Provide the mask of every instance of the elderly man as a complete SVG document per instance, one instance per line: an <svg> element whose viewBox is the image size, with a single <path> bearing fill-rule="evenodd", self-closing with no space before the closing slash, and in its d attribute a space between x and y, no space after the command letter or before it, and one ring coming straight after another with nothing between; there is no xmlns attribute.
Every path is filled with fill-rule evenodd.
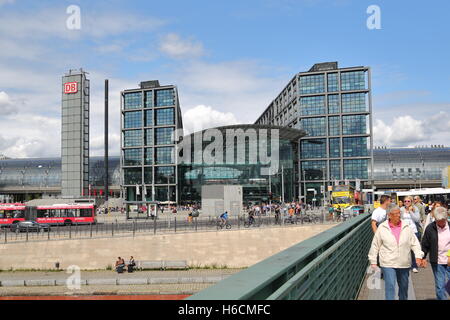
<svg viewBox="0 0 450 320"><path fill-rule="evenodd" d="M377 269L377 256L379 255L380 264L385 280L385 296L386 300L394 300L395 290L395 283L398 282L399 292L399 300L408 300L409 271L411 267L411 250L415 253L416 261L418 266L422 266L423 262L422 258L423 254L419 241L413 231L408 224L400 219L400 208L394 204L390 204L387 209L388 220L381 223L377 229L368 255L372 268Z"/></svg>
<svg viewBox="0 0 450 320"><path fill-rule="evenodd" d="M447 254L450 249L450 223L448 220L448 216L447 209L443 207L437 207L434 212L435 221L429 224L426 228L422 241L422 250L426 256L429 252L429 259L433 272L435 281L436 295L438 300L447 300L447 295L445 286L450 277L450 267L448 264L448 259Z"/></svg>

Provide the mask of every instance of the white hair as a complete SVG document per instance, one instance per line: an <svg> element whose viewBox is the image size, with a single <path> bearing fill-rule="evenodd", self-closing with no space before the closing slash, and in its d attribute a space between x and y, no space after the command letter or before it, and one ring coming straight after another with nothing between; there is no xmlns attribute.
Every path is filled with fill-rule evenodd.
<svg viewBox="0 0 450 320"><path fill-rule="evenodd" d="M443 207L436 207L434 211L434 216L436 221L442 220L446 220L448 216L447 209Z"/></svg>
<svg viewBox="0 0 450 320"><path fill-rule="evenodd" d="M397 205L393 203L392 203L387 207L386 212L388 214L389 214L393 211L398 210L400 210L400 207Z"/></svg>

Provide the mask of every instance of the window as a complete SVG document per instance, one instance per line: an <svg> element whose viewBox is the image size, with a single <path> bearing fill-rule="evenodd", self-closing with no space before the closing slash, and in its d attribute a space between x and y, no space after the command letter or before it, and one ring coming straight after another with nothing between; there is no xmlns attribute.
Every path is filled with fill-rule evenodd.
<svg viewBox="0 0 450 320"><path fill-rule="evenodd" d="M341 161L339 160L330 160L330 178L332 181L335 180L341 180L340 167L341 169Z"/></svg>
<svg viewBox="0 0 450 320"><path fill-rule="evenodd" d="M144 167L144 183L147 184L151 184L153 180L153 168L151 167ZM148 189L147 187L147 196L149 195L151 196L152 191L150 186Z"/></svg>
<svg viewBox="0 0 450 320"><path fill-rule="evenodd" d="M344 160L344 179L368 179L368 160L366 159L356 159L352 160Z"/></svg>
<svg viewBox="0 0 450 320"><path fill-rule="evenodd" d="M174 147L158 147L160 148L156 148L156 164L174 164Z"/></svg>
<svg viewBox="0 0 450 320"><path fill-rule="evenodd" d="M331 136L340 134L340 117L338 116L334 116L336 117L330 117L328 118L329 134Z"/></svg>
<svg viewBox="0 0 450 320"><path fill-rule="evenodd" d="M324 84L324 74L318 74L316 75L300 76L299 84L300 90L300 94L322 93L325 91Z"/></svg>
<svg viewBox="0 0 450 320"><path fill-rule="evenodd" d="M305 159L310 158L326 158L326 140L324 139L311 139L309 140L302 140L301 143L301 158Z"/></svg>
<svg viewBox="0 0 450 320"><path fill-rule="evenodd" d="M303 116L312 115L316 115L325 114L325 101L324 96L315 96L311 97L301 97L300 100L300 114Z"/></svg>
<svg viewBox="0 0 450 320"><path fill-rule="evenodd" d="M124 166L132 166L141 165L142 163L142 159L141 161L142 155L142 150L140 149L125 149L124 151L123 149L124 155Z"/></svg>
<svg viewBox="0 0 450 320"><path fill-rule="evenodd" d="M342 94L342 113L357 112L365 112L367 111L366 102L366 93L352 93L348 94Z"/></svg>
<svg viewBox="0 0 450 320"><path fill-rule="evenodd" d="M125 185L130 185L141 184L142 182L142 172L141 168L124 168L124 181Z"/></svg>
<svg viewBox="0 0 450 320"><path fill-rule="evenodd" d="M152 165L153 163L153 149L151 148L145 148L145 153L144 164L147 165Z"/></svg>
<svg viewBox="0 0 450 320"><path fill-rule="evenodd" d="M343 138L343 157L368 156L367 138L365 137L351 137L347 138Z"/></svg>
<svg viewBox="0 0 450 320"><path fill-rule="evenodd" d="M352 71L350 72L342 72L341 75L341 87L343 91L352 90L361 90L366 89L365 71Z"/></svg>
<svg viewBox="0 0 450 320"><path fill-rule="evenodd" d="M175 181L175 167L171 166L172 167L155 167L155 177L156 183L161 184L174 183Z"/></svg>
<svg viewBox="0 0 450 320"><path fill-rule="evenodd" d="M340 138L332 138L330 139L329 140L329 157L336 158L336 157L340 157Z"/></svg>
<svg viewBox="0 0 450 320"><path fill-rule="evenodd" d="M338 88L338 74L336 73L329 73L327 76L328 88L328 92L335 92L339 91Z"/></svg>
<svg viewBox="0 0 450 320"><path fill-rule="evenodd" d="M153 124L153 110L146 110L145 113L145 125L146 127L154 125Z"/></svg>
<svg viewBox="0 0 450 320"><path fill-rule="evenodd" d="M156 143L157 145L172 144L174 143L174 136L173 138L174 132L174 128L168 127L170 128L156 128Z"/></svg>
<svg viewBox="0 0 450 320"><path fill-rule="evenodd" d="M135 111L131 112L125 112L124 115L124 127L125 129L132 128L137 128L142 127L142 115L141 111Z"/></svg>
<svg viewBox="0 0 450 320"><path fill-rule="evenodd" d="M302 163L301 161L301 166L302 174L306 181L307 180L323 180L326 174L326 161L303 161Z"/></svg>
<svg viewBox="0 0 450 320"><path fill-rule="evenodd" d="M326 134L326 128L325 119L326 118L323 117L319 118L306 118L301 120L301 125L303 129L307 132L309 136L325 136Z"/></svg>
<svg viewBox="0 0 450 320"><path fill-rule="evenodd" d="M174 90L172 89L163 89L165 90L160 90L156 91L156 105L157 107L164 106L171 106L175 105L175 97Z"/></svg>
<svg viewBox="0 0 450 320"><path fill-rule="evenodd" d="M124 109L130 109L141 108L142 106L142 96L141 92L136 92L134 93L125 93L124 96Z"/></svg>
<svg viewBox="0 0 450 320"><path fill-rule="evenodd" d="M145 145L148 146L152 146L154 144L153 135L153 129L146 129L145 132Z"/></svg>
<svg viewBox="0 0 450 320"><path fill-rule="evenodd" d="M123 132L124 142L124 147L142 146L142 130L128 130Z"/></svg>
<svg viewBox="0 0 450 320"><path fill-rule="evenodd" d="M367 132L367 116L365 115L353 115L351 116L343 116L343 133L344 135L351 134L366 134Z"/></svg>
<svg viewBox="0 0 450 320"><path fill-rule="evenodd" d="M339 95L328 95L328 113L331 114L338 113L340 112Z"/></svg>
<svg viewBox="0 0 450 320"><path fill-rule="evenodd" d="M145 108L149 108L153 107L153 91L146 91L145 94Z"/></svg>
<svg viewBox="0 0 450 320"><path fill-rule="evenodd" d="M155 110L156 112L156 125L171 125L175 124L174 109L175 108L165 108L163 109L159 109Z"/></svg>

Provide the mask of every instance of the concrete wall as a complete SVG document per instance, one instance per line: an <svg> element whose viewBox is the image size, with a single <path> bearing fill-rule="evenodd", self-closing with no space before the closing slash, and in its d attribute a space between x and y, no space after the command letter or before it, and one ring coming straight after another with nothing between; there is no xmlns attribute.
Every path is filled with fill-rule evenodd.
<svg viewBox="0 0 450 320"><path fill-rule="evenodd" d="M77 265L83 269L105 269L108 264L113 265L118 256L128 259L131 254L138 260L187 260L190 266L213 265L232 267L248 267L278 252L328 229L334 225L314 225L307 226L263 228L244 230L216 231L167 235L155 235L98 239L66 240L0 244L0 269L52 269L57 261L61 263L60 268L66 268L70 265Z"/></svg>

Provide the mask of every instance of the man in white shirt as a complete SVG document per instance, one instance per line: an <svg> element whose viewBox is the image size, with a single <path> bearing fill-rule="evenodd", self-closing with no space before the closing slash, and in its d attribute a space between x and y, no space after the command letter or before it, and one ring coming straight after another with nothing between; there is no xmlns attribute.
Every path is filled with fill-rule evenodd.
<svg viewBox="0 0 450 320"><path fill-rule="evenodd" d="M372 229L374 233L376 232L379 224L386 220L386 210L389 205L391 202L391 198L387 195L382 195L380 198L380 207L379 207L373 211L371 218Z"/></svg>

